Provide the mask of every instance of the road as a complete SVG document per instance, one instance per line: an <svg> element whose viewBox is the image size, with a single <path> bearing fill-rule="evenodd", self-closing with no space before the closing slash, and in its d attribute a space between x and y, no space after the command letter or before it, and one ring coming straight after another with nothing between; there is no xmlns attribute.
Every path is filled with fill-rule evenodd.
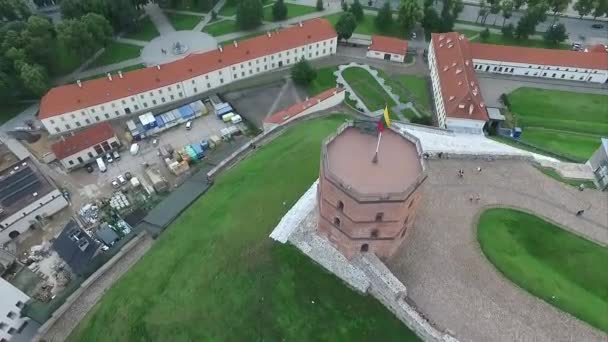
<svg viewBox="0 0 608 342"><path fill-rule="evenodd" d="M595 21L583 19L558 17L558 22L563 23L566 27L570 40L575 41L592 44L601 43L608 43L608 29L593 29L591 26ZM475 22L478 16L479 7L474 5L467 4L458 18L460 20ZM489 14L486 20L486 24L492 24L496 21L496 25L502 25L503 17L499 14L497 15ZM553 16L548 14L546 22L537 25L537 31L546 31L553 22ZM524 13L521 12L514 12L512 17L505 22L504 24L513 23L515 26ZM579 36L581 35L587 38L583 41Z"/></svg>

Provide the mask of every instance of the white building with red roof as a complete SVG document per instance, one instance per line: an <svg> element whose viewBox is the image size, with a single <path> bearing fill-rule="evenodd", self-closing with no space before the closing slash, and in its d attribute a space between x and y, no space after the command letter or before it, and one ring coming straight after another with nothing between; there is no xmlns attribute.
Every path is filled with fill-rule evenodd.
<svg viewBox="0 0 608 342"><path fill-rule="evenodd" d="M374 35L372 37L371 44L368 48L366 56L370 58L380 59L404 63L407 52L408 41L396 38Z"/></svg>
<svg viewBox="0 0 608 342"><path fill-rule="evenodd" d="M438 123L439 127L469 133L482 134L484 125L488 120L488 115L474 70L474 64L471 57L470 44L465 36L455 32L449 33L433 33L428 53L434 99Z"/></svg>
<svg viewBox="0 0 608 342"><path fill-rule="evenodd" d="M279 31L226 45L215 50L204 53L190 55L185 58L170 63L106 77L52 88L41 100L38 117L50 134L59 134L130 114L140 114L183 102L188 98L194 98L233 82L291 65L304 58L311 60L328 56L336 52L337 42L337 35L333 27L327 20L316 18Z"/></svg>
<svg viewBox="0 0 608 342"><path fill-rule="evenodd" d="M83 166L88 163L119 147L120 143L111 125L107 122L103 122L87 128L69 136L61 137L61 140L51 145L51 149L56 157L67 170L71 170Z"/></svg>

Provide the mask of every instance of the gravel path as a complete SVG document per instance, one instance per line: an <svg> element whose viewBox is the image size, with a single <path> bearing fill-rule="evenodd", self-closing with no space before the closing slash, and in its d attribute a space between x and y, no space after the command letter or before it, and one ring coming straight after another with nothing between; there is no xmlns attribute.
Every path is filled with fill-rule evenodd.
<svg viewBox="0 0 608 342"><path fill-rule="evenodd" d="M388 263L388 267L408 287L408 295L423 313L442 328L447 329L462 341L606 341L606 335L583 322L531 295L502 276L481 252L476 236L476 219L485 206L501 205L524 208L596 241L604 244L608 244L608 218L605 210L608 206L608 196L598 191L579 191L545 176L524 161L493 161L451 160L429 160L429 177L423 186L423 198L416 223L410 237ZM581 208L587 208L583 218L578 218L573 214ZM468 197L480 194L480 203L471 203ZM456 174L461 167L465 170L465 178L459 179ZM480 174L476 170L478 165L484 168Z"/></svg>
<svg viewBox="0 0 608 342"><path fill-rule="evenodd" d="M72 305L55 323L46 333L43 337L46 341L53 342L65 341L72 331L98 301L106 291L144 255L152 245L153 239L146 234L136 245L94 282L78 297Z"/></svg>

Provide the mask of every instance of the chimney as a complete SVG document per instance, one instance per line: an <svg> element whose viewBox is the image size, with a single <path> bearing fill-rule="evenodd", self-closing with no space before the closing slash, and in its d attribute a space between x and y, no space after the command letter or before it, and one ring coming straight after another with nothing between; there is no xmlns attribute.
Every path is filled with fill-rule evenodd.
<svg viewBox="0 0 608 342"><path fill-rule="evenodd" d="M156 67L159 71L161 68L160 64L159 63L157 66L156 64Z"/></svg>
<svg viewBox="0 0 608 342"><path fill-rule="evenodd" d="M122 71L119 70L118 73L119 78L121 78L122 80L123 76Z"/></svg>
<svg viewBox="0 0 608 342"><path fill-rule="evenodd" d="M478 95L478 91L477 87L474 87L472 90L473 95L476 96Z"/></svg>
<svg viewBox="0 0 608 342"><path fill-rule="evenodd" d="M444 66L443 69L444 72L448 70L450 68L448 66Z"/></svg>
<svg viewBox="0 0 608 342"><path fill-rule="evenodd" d="M299 22L299 27L303 27L302 21Z"/></svg>
<svg viewBox="0 0 608 342"><path fill-rule="evenodd" d="M465 108L465 105L462 103L461 102L458 106L458 108L463 109Z"/></svg>
<svg viewBox="0 0 608 342"><path fill-rule="evenodd" d="M449 99L449 101L453 101L455 98L455 96L450 96Z"/></svg>
<svg viewBox="0 0 608 342"><path fill-rule="evenodd" d="M233 43L236 49L237 46L238 48L238 43L235 39L233 42Z"/></svg>
<svg viewBox="0 0 608 342"><path fill-rule="evenodd" d="M112 81L112 78L111 73L107 73L107 77L109 81Z"/></svg>
<svg viewBox="0 0 608 342"><path fill-rule="evenodd" d="M60 137L63 142L65 142L65 138L63 135L61 136Z"/></svg>
<svg viewBox="0 0 608 342"><path fill-rule="evenodd" d="M473 111L474 107L473 104L470 104L468 112L469 112L469 115L471 115Z"/></svg>
<svg viewBox="0 0 608 342"><path fill-rule="evenodd" d="M220 52L224 52L223 51L222 45L218 45L218 48Z"/></svg>
<svg viewBox="0 0 608 342"><path fill-rule="evenodd" d="M80 80L78 79L76 82L79 88L82 88L82 84Z"/></svg>
<svg viewBox="0 0 608 342"><path fill-rule="evenodd" d="M267 32L267 35L270 39L271 35L271 34L268 30Z"/></svg>
<svg viewBox="0 0 608 342"><path fill-rule="evenodd" d="M462 71L462 69L458 68L456 70L456 74L460 74Z"/></svg>

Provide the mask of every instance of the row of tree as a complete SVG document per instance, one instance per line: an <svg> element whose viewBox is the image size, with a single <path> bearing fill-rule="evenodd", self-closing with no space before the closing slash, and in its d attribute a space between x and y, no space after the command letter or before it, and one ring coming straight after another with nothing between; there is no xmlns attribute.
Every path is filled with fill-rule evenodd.
<svg viewBox="0 0 608 342"><path fill-rule="evenodd" d="M264 17L263 3L259 0L229 0L226 5L235 6L237 7L236 16L236 21L237 25L240 29L247 30L255 29L257 27L261 25ZM281 21L287 19L288 15L288 8L284 1L285 0L277 0L272 6L272 19L275 21ZM316 6L317 10L321 11L324 9L323 0L317 0ZM361 15L363 15L362 7L361 9Z"/></svg>
<svg viewBox="0 0 608 342"><path fill-rule="evenodd" d="M132 30L136 28L139 14L143 6L147 4L150 0L62 0L60 5L63 19L77 19L89 13L96 13L108 19L115 31Z"/></svg>

